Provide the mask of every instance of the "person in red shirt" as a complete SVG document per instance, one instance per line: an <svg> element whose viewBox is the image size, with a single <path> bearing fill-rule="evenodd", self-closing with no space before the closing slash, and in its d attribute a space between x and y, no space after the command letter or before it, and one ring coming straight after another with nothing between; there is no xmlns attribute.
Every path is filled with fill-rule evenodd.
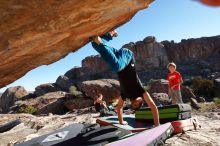
<svg viewBox="0 0 220 146"><path fill-rule="evenodd" d="M181 93L181 88L180 86L183 81L182 78L181 74L177 71L176 70L176 64L172 62L168 64L167 67L168 68L170 72L167 77L167 79L169 83L168 95L170 96L172 100L172 104L178 104L183 103Z"/></svg>

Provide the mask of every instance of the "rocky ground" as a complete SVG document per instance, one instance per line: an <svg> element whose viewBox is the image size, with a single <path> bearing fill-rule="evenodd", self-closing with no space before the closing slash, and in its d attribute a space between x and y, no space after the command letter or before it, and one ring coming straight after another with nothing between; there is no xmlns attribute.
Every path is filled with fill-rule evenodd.
<svg viewBox="0 0 220 146"><path fill-rule="evenodd" d="M35 116L28 114L1 114L0 117L0 125L9 121L16 120L14 119L20 118L22 122L22 123L18 125L9 131L2 133L0 133L0 146L12 146L16 143L19 143L23 141L29 140L36 137L49 133L55 130L69 125L73 123L95 123L96 118L100 114L96 113L89 113L81 111L76 112L78 113L69 113L65 115L55 115L51 114L43 116Z"/></svg>
<svg viewBox="0 0 220 146"><path fill-rule="evenodd" d="M220 121L219 123L220 117L220 110L218 113L214 112L198 113L194 113L193 117L197 117L201 125L201 129L194 131L187 131L187 132L183 134L179 134L174 136L170 138L166 141L166 146L220 146Z"/></svg>
<svg viewBox="0 0 220 146"><path fill-rule="evenodd" d="M35 116L28 114L0 114L0 124L6 123L6 122L17 118L21 118L22 123L15 127L11 130L0 134L0 146L7 146L12 145L16 143L31 139L50 132L54 130L68 125L72 123L94 123L99 114L98 113L90 112L86 109L87 110L80 110L70 113L63 115L55 115L51 114L47 115ZM170 138L166 141L166 146L187 146L191 145L202 146L220 146L220 107L216 107L211 109L203 108L198 111L193 111L193 117L197 117L202 127L196 131L187 131L186 133L182 134L175 135ZM210 105L210 103L207 103L203 105Z"/></svg>

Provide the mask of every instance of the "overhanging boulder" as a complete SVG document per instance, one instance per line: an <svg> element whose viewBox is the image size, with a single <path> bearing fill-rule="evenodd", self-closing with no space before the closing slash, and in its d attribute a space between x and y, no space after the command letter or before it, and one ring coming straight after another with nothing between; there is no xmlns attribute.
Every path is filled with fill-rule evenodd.
<svg viewBox="0 0 220 146"><path fill-rule="evenodd" d="M12 82L26 74L29 71L41 65L47 65L59 60L64 57L69 53L75 51L84 45L89 42L89 37L103 34L129 21L133 17L135 13L142 9L149 7L147 6L154 0L86 0L82 1L78 0L64 0L60 1L54 0L47 1L31 0L26 1L20 0L9 0L5 1L0 1L0 56L1 60L0 65L0 88Z"/></svg>

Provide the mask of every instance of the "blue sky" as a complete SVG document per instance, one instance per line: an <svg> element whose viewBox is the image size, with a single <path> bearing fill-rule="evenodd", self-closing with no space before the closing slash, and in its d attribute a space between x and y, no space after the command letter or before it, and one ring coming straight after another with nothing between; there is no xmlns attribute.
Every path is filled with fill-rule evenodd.
<svg viewBox="0 0 220 146"><path fill-rule="evenodd" d="M112 42L112 46L119 48L123 45L132 41L134 42L136 41L143 40L146 36L150 36L152 35L156 37L158 41L169 40L173 40L177 42L181 41L181 39L194 38L205 36L209 36L220 35L220 7L216 8L205 6L199 3L192 0L156 0L149 8L138 12L132 20L119 28L117 30L119 34L118 38L114 39ZM6 88L19 85L24 86L28 91L33 91L35 87L41 84L46 83L51 83L55 82L58 76L63 74L67 71L75 66L81 66L81 60L88 56L98 54L92 48L90 44L88 44L75 53L70 53L68 56L50 65L46 66L41 66L29 72L23 77L19 79L13 83L9 85L4 88L0 89L0 92L4 92Z"/></svg>

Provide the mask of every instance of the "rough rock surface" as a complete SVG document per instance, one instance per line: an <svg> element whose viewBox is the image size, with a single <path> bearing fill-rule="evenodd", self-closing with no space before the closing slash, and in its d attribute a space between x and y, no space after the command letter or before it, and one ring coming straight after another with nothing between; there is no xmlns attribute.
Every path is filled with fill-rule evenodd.
<svg viewBox="0 0 220 146"><path fill-rule="evenodd" d="M196 99L194 98L190 98L190 102L192 107L198 110L200 108L201 108Z"/></svg>
<svg viewBox="0 0 220 146"><path fill-rule="evenodd" d="M49 116L35 116L28 114L0 114L0 125L16 119L21 119L22 123L15 127L9 131L2 133L0 133L0 145L3 146L9 146L9 144L13 145L13 144L22 142L52 132L58 129L69 125L73 123L95 123L95 119L91 117L97 116L97 114L86 113L82 115L75 114L61 115L54 115L50 114Z"/></svg>
<svg viewBox="0 0 220 146"><path fill-rule="evenodd" d="M94 0L90 1L68 0L59 1L55 0L45 1L28 0L30 1L12 0L5 1L0 1L0 56L1 60L0 65L0 88L14 81L32 69L42 65L50 64L62 58L71 52L75 51L84 45L89 41L89 37L103 34L129 21L133 17L135 13L142 9L149 7L147 6L154 0L134 0L130 1L126 0L110 0L106 1Z"/></svg>
<svg viewBox="0 0 220 146"><path fill-rule="evenodd" d="M50 113L61 114L67 111L64 105L65 98L70 97L68 96L72 96L71 95L61 91L56 91L58 92L53 92L45 94L41 96L31 99L26 100L23 104L29 106L33 107L37 110L36 113L37 114L46 114Z"/></svg>
<svg viewBox="0 0 220 146"><path fill-rule="evenodd" d="M208 59L210 56L220 54L220 36L216 36L212 37L205 37L193 39L184 39L180 41L182 42L176 43L172 41L170 42L166 41L162 42L167 51L168 56L169 60L172 60L176 62L180 62L187 61L191 59Z"/></svg>
<svg viewBox="0 0 220 146"><path fill-rule="evenodd" d="M69 88L73 85L74 85L74 81L73 81L67 77L63 75L62 75L58 77L56 81L56 85L64 91L65 91L69 92Z"/></svg>
<svg viewBox="0 0 220 146"><path fill-rule="evenodd" d="M146 37L143 41L139 41L135 43L132 42L121 47L123 48L127 48L131 50L135 55L136 63L136 67L137 71L143 71L149 69L151 69L155 67L162 66L166 65L168 63L168 59L166 50L164 47L164 45L156 41L156 38L152 36L148 36L150 37Z"/></svg>
<svg viewBox="0 0 220 146"><path fill-rule="evenodd" d="M166 105L170 105L172 103L170 98L169 98L168 94L164 93L153 93L151 96L154 101L156 105L161 105L159 104Z"/></svg>
<svg viewBox="0 0 220 146"><path fill-rule="evenodd" d="M10 107L13 106L16 101L27 95L28 95L28 93L24 87L20 86L14 86L16 87L11 87L6 90L2 95L1 97L0 95L0 112L5 113L9 112L10 111Z"/></svg>
<svg viewBox="0 0 220 146"><path fill-rule="evenodd" d="M36 87L35 90L34 94L38 97L39 96L41 96L47 93L52 92L58 91L62 90L60 89L55 85L57 84L51 83L46 83L48 84L43 84Z"/></svg>
<svg viewBox="0 0 220 146"><path fill-rule="evenodd" d="M89 68L90 70L90 72L94 73L98 73L103 72L110 71L110 69L108 65L107 66L105 62L102 58L101 60L101 57L98 55L94 56L89 56L82 60L82 67L85 68ZM94 68L91 68L92 67Z"/></svg>
<svg viewBox="0 0 220 146"><path fill-rule="evenodd" d="M118 81L113 79L101 79L103 80L99 80L85 81L77 85L80 91L83 91L86 95L90 97L94 100L96 100L99 94L102 94L103 96L103 100L107 101L105 102L110 102L116 99L120 96L120 86Z"/></svg>
<svg viewBox="0 0 220 146"><path fill-rule="evenodd" d="M77 109L82 109L90 107L94 104L94 101L91 99L84 97L80 98L73 98L65 100L64 104L66 108L70 110L71 111Z"/></svg>

